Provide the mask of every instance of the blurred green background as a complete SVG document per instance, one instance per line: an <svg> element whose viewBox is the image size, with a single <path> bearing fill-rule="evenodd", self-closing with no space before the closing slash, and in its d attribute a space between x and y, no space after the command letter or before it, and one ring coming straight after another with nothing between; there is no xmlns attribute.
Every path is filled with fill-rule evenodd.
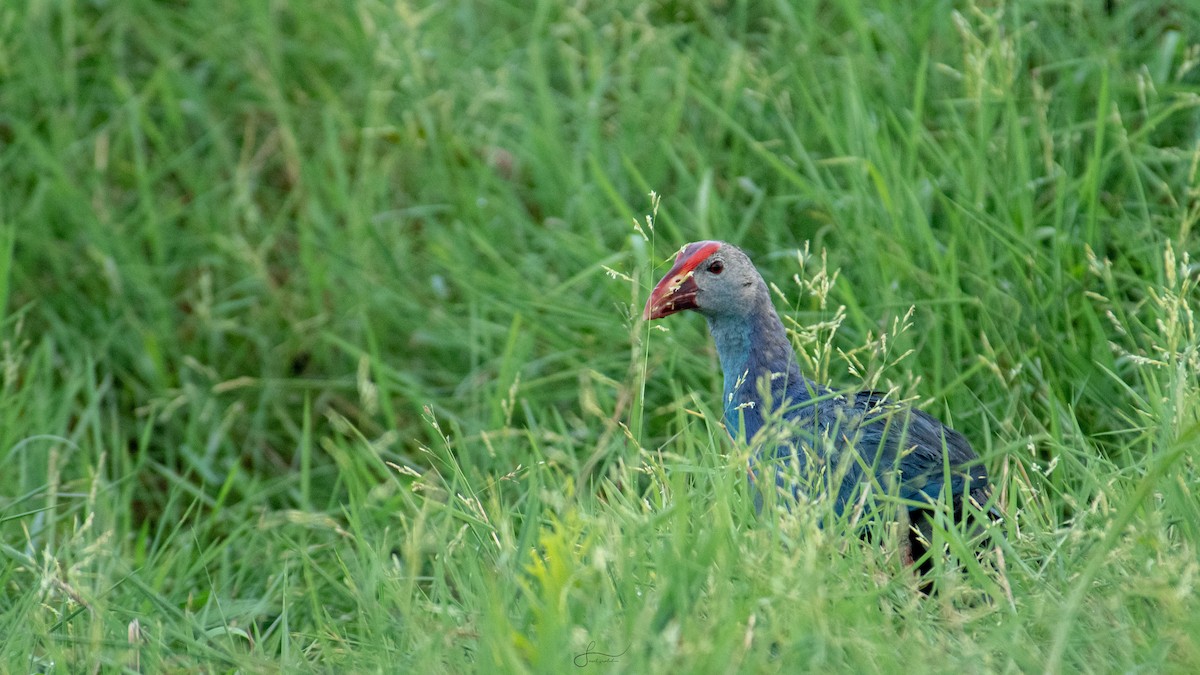
<svg viewBox="0 0 1200 675"><path fill-rule="evenodd" d="M1199 664L1197 441L1196 224L1200 209L1200 10L1188 2L391 2L24 0L0 7L0 292L4 312L0 498L3 670L283 670L564 671L592 639L626 672L776 670L1194 670ZM811 375L847 388L875 376L963 431L987 461L1006 510L1007 568L946 572L940 596L923 602L886 552L800 524L756 518L746 502L744 449L733 447L719 426L720 371L699 317L671 319L663 333L640 322L641 303L680 245L712 237L743 246L778 292Z"/></svg>

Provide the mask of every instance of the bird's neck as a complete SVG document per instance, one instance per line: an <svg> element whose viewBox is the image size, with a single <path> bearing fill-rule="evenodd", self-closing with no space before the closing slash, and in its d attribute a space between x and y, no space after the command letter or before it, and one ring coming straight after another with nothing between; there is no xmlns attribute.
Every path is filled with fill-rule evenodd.
<svg viewBox="0 0 1200 675"><path fill-rule="evenodd" d="M727 426L735 439L741 432L748 440L761 428L768 405L773 408L806 396L807 382L800 373L792 347L781 321L769 300L765 299L748 318L723 316L707 317L710 331L714 339L724 376L723 406ZM766 402L761 394L765 384L771 393L770 400Z"/></svg>

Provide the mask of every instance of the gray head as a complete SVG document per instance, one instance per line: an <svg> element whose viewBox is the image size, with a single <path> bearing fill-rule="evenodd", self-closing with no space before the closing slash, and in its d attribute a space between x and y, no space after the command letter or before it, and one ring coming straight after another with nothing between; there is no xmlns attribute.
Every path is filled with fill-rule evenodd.
<svg viewBox="0 0 1200 675"><path fill-rule="evenodd" d="M683 310L692 309L711 319L747 317L760 309L762 302L770 302L765 283L747 256L737 247L724 242L712 241L700 241L686 245L677 256L674 266L654 288L645 307L644 316L646 320L658 319Z"/></svg>

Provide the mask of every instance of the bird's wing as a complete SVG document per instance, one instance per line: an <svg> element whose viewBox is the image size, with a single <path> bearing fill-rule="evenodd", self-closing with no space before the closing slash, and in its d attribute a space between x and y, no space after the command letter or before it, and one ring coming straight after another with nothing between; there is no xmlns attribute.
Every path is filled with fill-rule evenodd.
<svg viewBox="0 0 1200 675"><path fill-rule="evenodd" d="M898 468L900 483L900 497L922 503L938 499L949 483L950 494L957 498L988 486L987 471L964 437L924 411L888 403L883 394L876 392L861 392L855 396L855 406L863 410L864 418L857 445L865 460L873 460L877 476Z"/></svg>
<svg viewBox="0 0 1200 675"><path fill-rule="evenodd" d="M787 423L784 437L759 437L762 444L753 461L752 477L758 474L757 466L775 465L777 486L784 492L814 494L829 492L835 495L838 513L853 500L856 490L872 474L884 490L898 479L900 498L925 505L940 498L948 483L950 495L957 500L966 494L986 494L988 474L965 438L925 412L889 402L883 392L865 391L849 396L838 396L824 389L816 400L807 397L784 413ZM793 471L780 470L791 462ZM855 453L845 454L853 446Z"/></svg>

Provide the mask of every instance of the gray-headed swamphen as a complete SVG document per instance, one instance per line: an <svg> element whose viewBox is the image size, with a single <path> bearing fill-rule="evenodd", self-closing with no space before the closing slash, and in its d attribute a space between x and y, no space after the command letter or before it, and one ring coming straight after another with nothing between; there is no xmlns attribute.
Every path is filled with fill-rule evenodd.
<svg viewBox="0 0 1200 675"><path fill-rule="evenodd" d="M645 320L657 319L688 309L704 315L714 339L724 377L723 408L726 427L732 437L751 443L751 481L776 485L787 499L829 497L838 516L859 504L875 503L867 498L884 492L901 497L910 525L903 557L910 563L924 555L931 536L932 505L947 491L957 519L964 517L964 498L986 505L990 491L987 472L965 438L924 411L888 402L880 392L866 391L845 395L803 377L784 327L772 303L765 281L745 254L729 243L702 240L683 247L672 268L653 290L644 309ZM761 487L754 486L756 507L762 509ZM764 473L774 471L776 481L762 480Z"/></svg>

